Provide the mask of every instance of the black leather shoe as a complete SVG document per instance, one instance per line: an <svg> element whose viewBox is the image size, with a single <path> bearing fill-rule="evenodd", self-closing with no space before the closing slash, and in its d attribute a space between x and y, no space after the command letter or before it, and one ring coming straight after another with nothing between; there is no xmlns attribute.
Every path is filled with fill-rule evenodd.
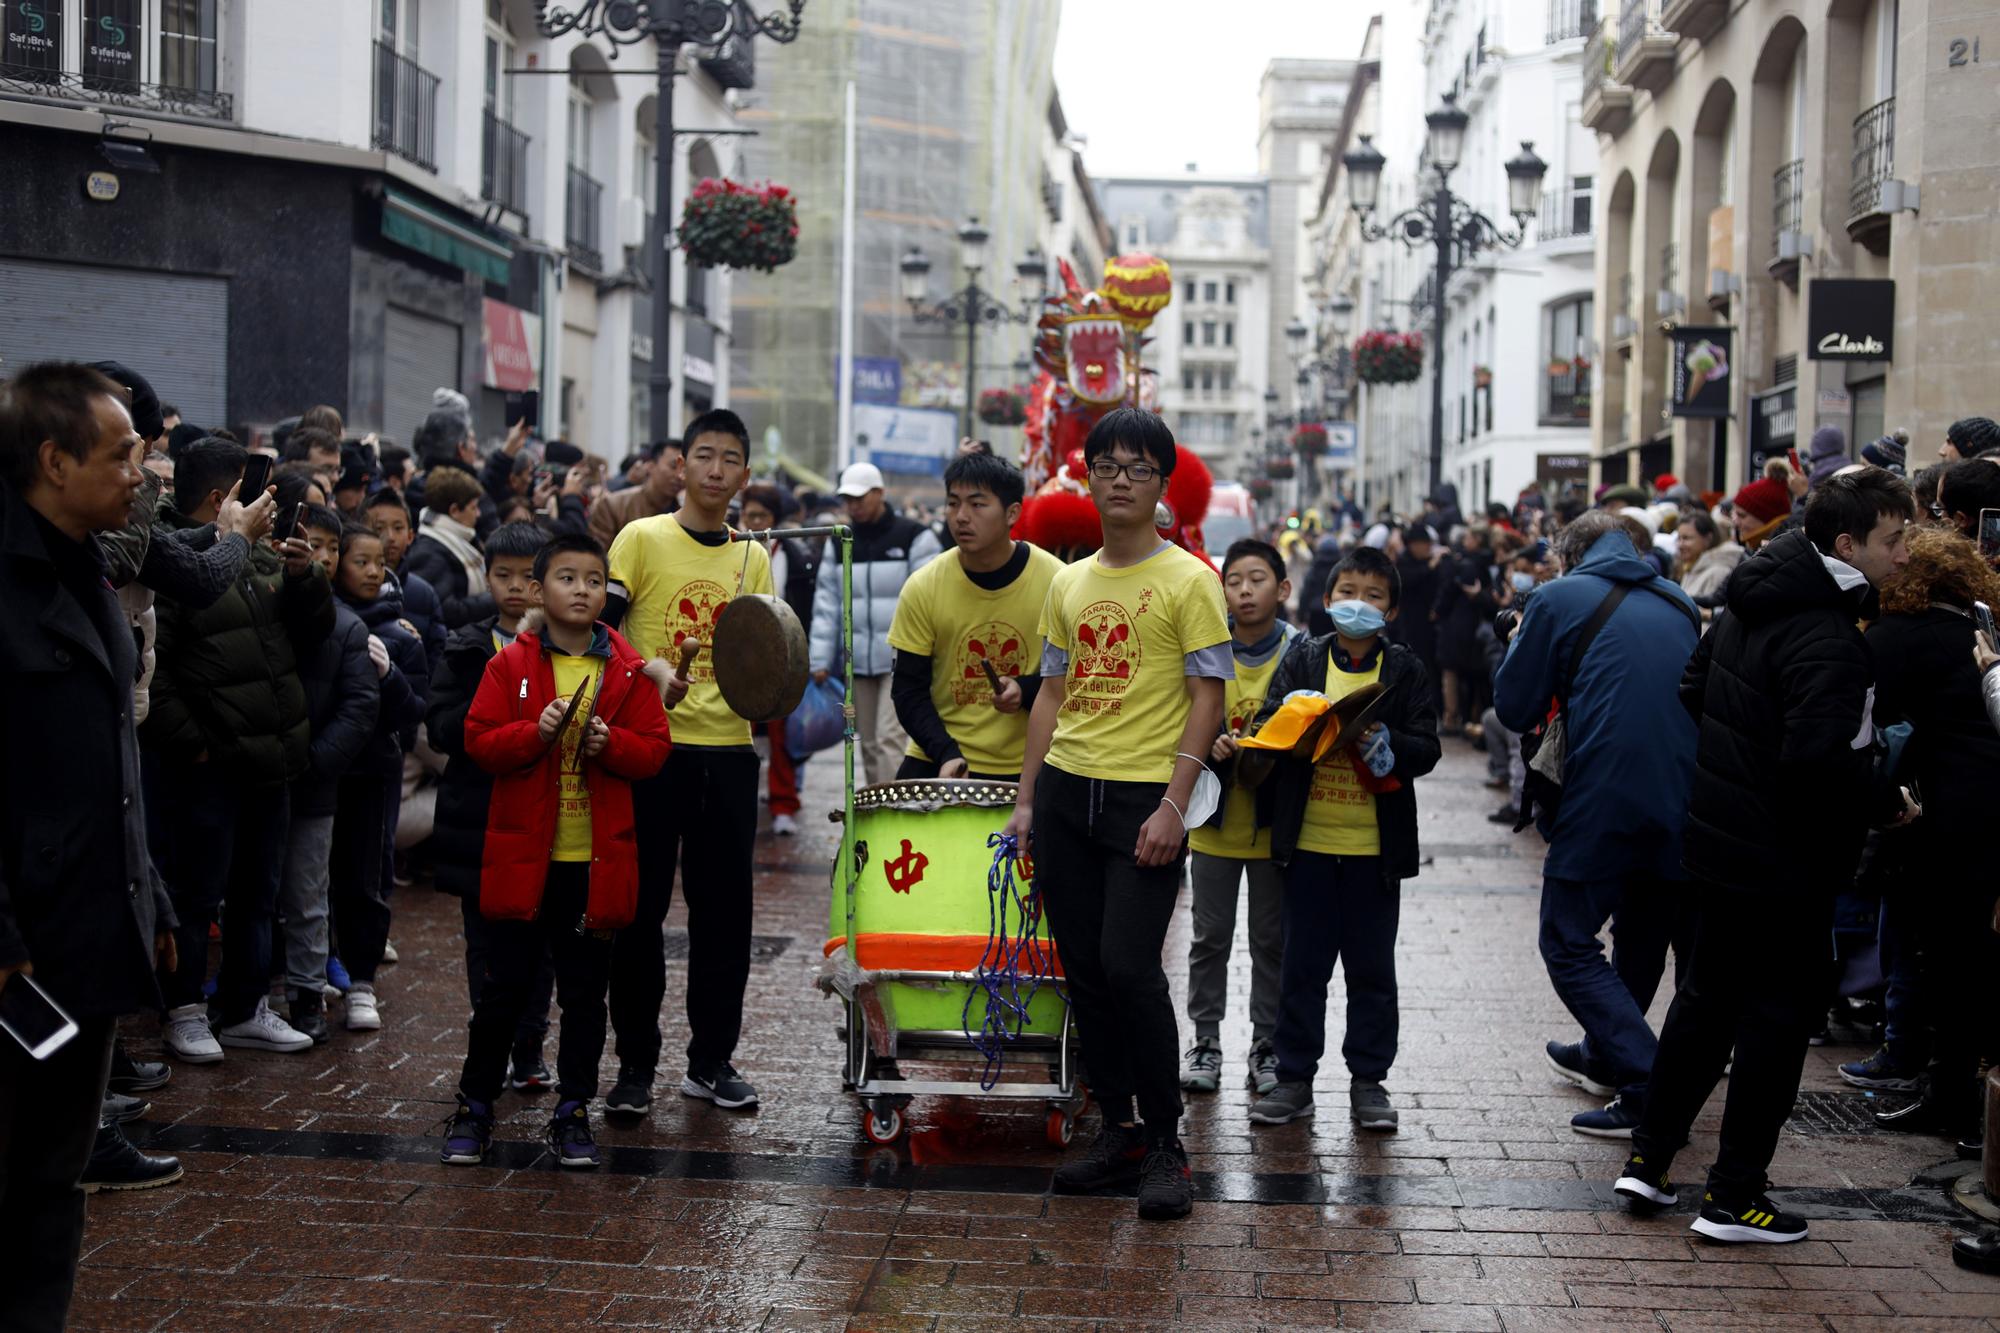
<svg viewBox="0 0 2000 1333"><path fill-rule="evenodd" d="M153 1157L142 1153L129 1142L118 1125L102 1125L99 1130L90 1160L79 1183L87 1194L103 1190L124 1191L147 1189L166 1185L180 1179L184 1173L180 1161L174 1157Z"/></svg>
<svg viewBox="0 0 2000 1333"><path fill-rule="evenodd" d="M1988 1229L1971 1236L1963 1236L1954 1240L1952 1248L1952 1260L1959 1267L1980 1273L2000 1275L2000 1231Z"/></svg>
<svg viewBox="0 0 2000 1333"><path fill-rule="evenodd" d="M127 1054L121 1041L114 1044L108 1088L116 1092L130 1094L153 1090L166 1085L171 1077L170 1067L164 1062L135 1061Z"/></svg>
<svg viewBox="0 0 2000 1333"><path fill-rule="evenodd" d="M142 1098L107 1091L102 1104L101 1115L102 1122L113 1124L123 1124L143 1117L150 1108L150 1103Z"/></svg>
<svg viewBox="0 0 2000 1333"><path fill-rule="evenodd" d="M1924 1098L1893 1111L1875 1113L1873 1118L1879 1129L1893 1132L1931 1134L1957 1138L1956 1130L1948 1125L1946 1112L1937 1102L1929 1098Z"/></svg>
<svg viewBox="0 0 2000 1333"><path fill-rule="evenodd" d="M319 994L302 992L290 1001L288 1019L294 1029L312 1038L315 1045L325 1044L329 1039L329 1030L324 1014L324 997Z"/></svg>

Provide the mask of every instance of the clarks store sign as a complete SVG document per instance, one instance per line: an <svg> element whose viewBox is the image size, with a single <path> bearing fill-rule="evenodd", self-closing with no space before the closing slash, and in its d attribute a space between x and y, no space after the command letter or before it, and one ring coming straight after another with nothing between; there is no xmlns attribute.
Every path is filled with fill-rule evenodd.
<svg viewBox="0 0 2000 1333"><path fill-rule="evenodd" d="M1808 288L1808 320L1807 357L1812 360L1887 361L1893 357L1894 280L1820 279L1811 281Z"/></svg>

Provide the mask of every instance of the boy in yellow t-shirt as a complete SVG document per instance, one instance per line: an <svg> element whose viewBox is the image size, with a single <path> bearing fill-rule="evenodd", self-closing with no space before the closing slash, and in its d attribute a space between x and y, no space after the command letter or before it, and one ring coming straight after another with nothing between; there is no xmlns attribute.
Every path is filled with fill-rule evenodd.
<svg viewBox="0 0 2000 1333"><path fill-rule="evenodd" d="M944 474L947 522L956 548L920 567L903 586L887 637L895 655L891 695L898 720L911 738L897 780L973 777L1015 782L1022 767L1027 720L1040 686L1041 639L1037 627L1049 584L1062 565L1054 556L1010 536L1024 497L1024 478L1017 467L988 453L965 453L954 459Z"/></svg>
<svg viewBox="0 0 2000 1333"><path fill-rule="evenodd" d="M1224 591L1229 606L1235 678L1227 687L1224 725L1209 754L1225 792L1221 806L1207 822L1190 833L1193 936L1189 948L1188 1010L1196 1041L1184 1057L1180 1086L1188 1092L1216 1092L1223 1062L1219 1028L1226 1012L1227 979L1241 886L1247 875L1252 979L1250 1002L1253 1042L1248 1059L1248 1087L1263 1095L1275 1087L1277 1060L1271 1043L1277 1019L1282 937L1283 870L1270 859L1270 797L1236 784L1234 761L1238 741L1247 734L1281 659L1301 631L1278 616L1291 593L1281 555L1266 542L1246 537L1229 546L1222 564Z"/></svg>
<svg viewBox="0 0 2000 1333"><path fill-rule="evenodd" d="M1271 857L1285 869L1284 945L1276 1032L1277 1084L1248 1113L1253 1124L1277 1124L1313 1115L1312 1082L1324 1051L1328 988L1336 961L1343 964L1348 999L1342 1053L1350 1072L1350 1114L1360 1128L1393 1132L1398 1117L1382 1084L1396 1053L1399 1019L1394 958L1401 881L1418 874L1417 811L1412 782L1434 769L1441 751L1427 673L1414 652L1385 638L1382 630L1397 615L1401 582L1393 564L1381 551L1362 545L1335 566L1325 599L1335 632L1296 643L1280 664L1257 715L1260 728L1294 692L1311 691L1335 700L1378 681L1388 692L1378 720L1352 741L1337 742L1318 762L1282 755L1265 783L1272 800Z"/></svg>
<svg viewBox="0 0 2000 1333"><path fill-rule="evenodd" d="M1031 713L1017 806L1007 830L1035 857L1036 880L1059 953L1104 1129L1092 1147L1058 1169L1053 1182L1060 1190L1084 1190L1138 1176L1138 1214L1145 1219L1178 1219L1191 1210L1191 1182L1176 1127L1182 1110L1177 1077L1178 1032L1160 954L1177 895L1191 794L1223 719L1224 686L1234 673L1221 585L1208 562L1160 538L1153 519L1177 457L1172 433L1157 415L1135 408L1118 408L1093 426L1083 446L1104 540L1098 553L1056 572L1040 620L1043 686Z"/></svg>

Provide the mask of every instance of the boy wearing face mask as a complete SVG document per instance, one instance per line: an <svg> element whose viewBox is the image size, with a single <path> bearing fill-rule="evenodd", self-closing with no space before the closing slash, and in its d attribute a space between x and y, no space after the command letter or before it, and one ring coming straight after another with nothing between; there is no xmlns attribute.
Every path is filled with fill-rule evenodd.
<svg viewBox="0 0 2000 1333"><path fill-rule="evenodd" d="M1415 779L1431 772L1440 758L1438 723L1426 669L1410 649L1385 639L1383 630L1399 611L1400 582L1393 563L1380 551L1359 546L1337 565L1324 600L1335 632L1296 643L1281 662L1255 721L1260 728L1293 692L1315 692L1335 700L1376 681L1388 690L1383 712L1355 743L1334 745L1318 763L1282 754L1266 783L1272 787L1271 859L1285 869L1284 940L1275 1046L1278 1084L1249 1111L1254 1124L1280 1124L1314 1114L1312 1082L1325 1049L1328 988L1336 961L1343 965L1348 999L1342 1053L1350 1072L1350 1114L1360 1128L1393 1132L1399 1119L1383 1085L1396 1051L1399 1020L1394 957L1402 881L1419 873Z"/></svg>

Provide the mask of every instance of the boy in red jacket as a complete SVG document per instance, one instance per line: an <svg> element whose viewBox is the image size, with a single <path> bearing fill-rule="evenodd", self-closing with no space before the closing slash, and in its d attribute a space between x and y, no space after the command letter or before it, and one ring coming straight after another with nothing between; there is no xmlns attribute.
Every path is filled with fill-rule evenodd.
<svg viewBox="0 0 2000 1333"><path fill-rule="evenodd" d="M441 1156L447 1164L477 1164L490 1146L494 1103L502 1089L510 1046L546 949L552 953L561 1008L557 1106L547 1135L561 1166L593 1168L600 1162L587 1117L606 1034L606 1002L613 933L635 918L638 874L631 782L656 775L669 753L669 725L656 686L642 674L643 659L622 636L597 620L606 601L607 564L601 547L586 534L556 536L536 555L533 570L546 624L538 633L525 630L490 660L464 723L465 752L494 778L482 858L479 909L491 931L486 977L473 1013L458 1102Z"/></svg>

